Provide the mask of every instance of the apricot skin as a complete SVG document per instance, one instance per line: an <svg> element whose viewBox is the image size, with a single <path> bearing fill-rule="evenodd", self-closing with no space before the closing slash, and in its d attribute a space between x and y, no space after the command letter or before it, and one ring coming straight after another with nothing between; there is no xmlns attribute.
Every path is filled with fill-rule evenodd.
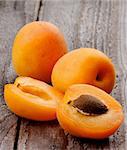
<svg viewBox="0 0 127 150"><path fill-rule="evenodd" d="M23 76L27 76L44 81L48 83L50 82L51 78L51 74L53 67L57 60L67 52L67 45L63 35L56 26L50 23L42 21L36 21L26 25L22 28L20 30L17 34L14 41L13 45L12 54L12 62L15 70L18 75Z"/></svg>
<svg viewBox="0 0 127 150"><path fill-rule="evenodd" d="M60 101L57 107L57 118L62 128L66 131L75 136L84 138L99 139L103 139L108 137L111 135L119 128L123 121L124 117L121 106L117 101L104 91L96 87L90 85L84 84L77 84L70 86L66 92L62 101ZM108 111L104 114L93 116L87 116L83 115L80 113L73 107L67 104L70 100L72 101L81 95L85 94L94 96L99 99L108 107Z"/></svg>
<svg viewBox="0 0 127 150"><path fill-rule="evenodd" d="M6 84L4 90L4 95L5 101L10 110L19 116L29 119L34 120L41 121L45 121L52 120L56 119L56 108L58 101L60 101L63 97L63 95L51 86L43 82L27 77L18 77L15 82L14 84Z"/></svg>
<svg viewBox="0 0 127 150"><path fill-rule="evenodd" d="M109 93L112 91L115 81L115 70L113 65L110 59L103 53L95 49L87 48L79 48L81 49L74 50L66 54L59 59L55 65L52 72L52 82L53 86L60 90L60 91L65 92L68 87L73 84L78 84L80 83L93 85L102 89Z"/></svg>

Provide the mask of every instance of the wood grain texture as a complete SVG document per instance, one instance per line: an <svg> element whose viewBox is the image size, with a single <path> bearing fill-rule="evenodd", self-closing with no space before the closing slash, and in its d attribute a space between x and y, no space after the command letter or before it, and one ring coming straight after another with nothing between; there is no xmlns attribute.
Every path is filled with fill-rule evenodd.
<svg viewBox="0 0 127 150"><path fill-rule="evenodd" d="M17 123L18 119L14 114L10 112L5 104L3 97L3 92L4 84L12 82L15 79L16 75L12 67L11 60L11 50L14 37L16 33L26 22L31 21L31 15L32 15L29 11L35 14L35 20L36 18L36 12L33 11L35 0L34 3L31 3L31 8L27 7L27 4L29 7L29 2L27 1L25 2L24 0L20 1L4 0L2 1L0 0L0 150L10 150L14 148L17 130Z"/></svg>
<svg viewBox="0 0 127 150"><path fill-rule="evenodd" d="M61 30L64 34L67 40L70 50L74 48L83 47L92 47L100 49L104 52L112 59L117 71L116 73L117 79L115 88L111 94L124 106L127 106L125 104L126 97L124 95L125 92L121 86L125 85L125 81L123 78L125 72L123 72L123 68L121 65L121 57L119 54L119 46L118 39L120 36L119 34L121 30L120 24L125 25L121 20L121 15L124 15L125 12L121 12L123 5L126 5L125 1L120 2L116 1L97 0L91 1L93 0L80 0L82 1L70 0L71 1L64 0L60 1L56 0L54 1L49 0L45 1L42 1L38 19L43 20L49 21L57 25ZM18 146L20 150L23 144L25 149L41 149L43 146L43 149L75 149L73 150L82 149L126 149L126 127L125 123L111 138L100 141L89 140L85 139L81 139L73 137L67 133L62 130L57 123L54 125L56 130L47 123L39 123L29 122L23 121L21 125L19 140ZM59 136L60 140L58 142L57 139ZM45 136L49 134L49 137ZM124 111L126 108L124 107ZM124 54L124 52L121 53Z"/></svg>
<svg viewBox="0 0 127 150"><path fill-rule="evenodd" d="M10 112L5 104L4 100L3 99L3 87L5 83L10 82L13 80L14 76L13 71L10 70L11 50L11 46L14 35L17 30L20 26L22 22L22 15L20 11L18 12L16 12L16 16L15 18L13 17L15 14L13 10L14 3L9 3L6 1L0 1L0 44L0 74L1 72L0 79L0 83L1 87L0 88L1 92L0 99L0 148L1 150L8 149L6 150L13 149L15 139L17 122L17 117ZM9 16L8 14L9 12Z"/></svg>
<svg viewBox="0 0 127 150"><path fill-rule="evenodd" d="M81 150L86 149L91 150L100 149L127 150L127 93L126 95L127 88L127 42L127 0L58 0L34 0L4 1L4 0L0 2L0 36L1 40L0 49L0 70L1 74L0 79L0 93L1 91L0 100L0 149L4 149L8 150L12 149L25 150L66 150L64 149L73 150ZM5 83L12 82L16 76L11 64L11 49L14 36L18 29L24 24L34 20L44 20L49 21L57 25L61 30L63 32L68 43L68 46L70 50L81 47L93 47L101 50L111 58L115 66L116 70L116 84L112 94L123 106L125 115L125 119L124 123L118 131L114 135L107 139L100 141L84 139L77 138L70 135L61 129L57 121L43 122L38 122L30 121L23 119L18 118L9 111L3 100L3 86Z"/></svg>

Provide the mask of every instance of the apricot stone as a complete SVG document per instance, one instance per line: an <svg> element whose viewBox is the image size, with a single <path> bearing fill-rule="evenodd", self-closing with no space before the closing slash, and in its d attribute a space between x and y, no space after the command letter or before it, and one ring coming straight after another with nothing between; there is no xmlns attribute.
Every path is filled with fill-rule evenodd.
<svg viewBox="0 0 127 150"><path fill-rule="evenodd" d="M49 83L51 78L51 73L54 65L59 58L67 52L67 46L63 35L58 28L54 25L48 22L40 21L36 21L26 25L18 32L14 41L12 53L12 60L14 68L17 74L23 76L27 76L35 78Z"/></svg>
<svg viewBox="0 0 127 150"><path fill-rule="evenodd" d="M52 82L53 86L60 90L60 91L65 92L65 91L70 85L75 84L89 84L95 86L104 90L109 93L112 91L115 81L115 71L114 66L111 61L105 54L98 50L89 48L79 48L81 49L74 50L68 53L59 59L55 65L53 69L52 76Z"/></svg>

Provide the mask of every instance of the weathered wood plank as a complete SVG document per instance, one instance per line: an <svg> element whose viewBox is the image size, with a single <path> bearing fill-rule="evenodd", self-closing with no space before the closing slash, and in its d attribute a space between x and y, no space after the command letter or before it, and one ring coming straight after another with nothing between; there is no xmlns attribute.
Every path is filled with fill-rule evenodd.
<svg viewBox="0 0 127 150"><path fill-rule="evenodd" d="M13 8L12 5L14 6L14 4L12 1L11 5L6 1L1 1L0 4L0 34L1 38L0 51L0 73L1 71L0 79L1 77L0 81L1 87L0 86L1 91L0 102L0 149L13 149L15 139L17 122L17 117L10 112L6 106L4 101L3 98L3 86L7 81L12 81L14 77L10 78L11 79L7 78L7 73L9 76L8 69L8 68L10 64L10 53L12 41L14 34L21 24L20 21L22 15L20 12L15 15L17 15L16 19L18 20L16 21L15 21ZM9 16L8 14L9 12Z"/></svg>
<svg viewBox="0 0 127 150"><path fill-rule="evenodd" d="M126 22L124 22L125 16L125 9L127 5L126 1L119 1L109 0L111 1L103 0L78 0L80 1L72 0L69 1L65 0L58 1L60 0L47 0L40 3L41 6L38 19L43 20L49 21L57 25L63 32L68 43L70 50L74 48L83 47L92 47L97 48L105 52L113 61L115 65L117 72L116 71L117 77L115 89L113 90L112 95L124 106L124 110L126 113L126 101L127 97L125 96L126 82L126 77L125 73L126 71L125 67L126 57L122 58L125 52L126 46L124 41L122 40L126 38L124 31L126 26ZM102 141L98 141L83 139L76 138L63 131L59 126L57 122L43 123L37 123L30 121L22 120L18 144L18 149L22 149L22 147L25 149L70 149L76 150L79 149L126 149L127 145L126 144L126 120L124 125L111 137ZM119 52L121 48L121 53ZM125 45L125 47L122 46Z"/></svg>
<svg viewBox="0 0 127 150"><path fill-rule="evenodd" d="M35 1L34 0L32 4L31 2L31 8L27 9L28 2L25 3L25 0L19 1L11 0L2 0L4 1L0 1L0 150L10 150L14 148L17 130L17 122L18 118L12 113L10 111L5 104L3 97L3 92L4 84L12 82L16 76L11 64L11 50L14 37L16 33L19 29L22 26L31 19L31 11L32 13L34 12L33 10ZM36 13L34 13L35 15L35 20L36 18Z"/></svg>
<svg viewBox="0 0 127 150"><path fill-rule="evenodd" d="M8 82L12 82L15 76L11 63L11 48L13 39L15 34L20 27L24 24L31 21L36 20L45 20L50 21L55 24L63 31L68 43L70 50L74 48L83 47L94 47L99 49L105 52L113 61L115 65L117 72L117 79L115 88L111 94L124 106L124 112L126 113L126 104L127 97L126 90L127 86L126 81L127 62L126 57L126 48L127 42L126 36L127 30L126 19L127 21L126 12L127 4L126 0L117 1L111 0L69 0L71 1L63 0L51 0L41 1L37 0L29 1L11 1L0 1L0 35L2 38L0 46L0 72L3 74L0 77L0 89L2 93L0 97L1 98L0 103L0 149L13 149L14 145L15 138L16 138L15 147L20 150L25 149L37 149L37 150L41 149L45 150L50 149L72 149L76 150L81 149L126 149L127 145L127 135L126 131L127 127L127 119L124 124L115 134L115 135L107 139L100 141L76 138L63 131L60 127L57 121L45 122L36 122L30 121L23 119L19 119L17 126L17 117L10 112L7 108L3 100L3 85ZM127 118L127 116L125 113L125 117ZM18 139L18 145L16 144ZM20 130L18 134L18 130Z"/></svg>
<svg viewBox="0 0 127 150"><path fill-rule="evenodd" d="M85 32L87 36L81 32L80 31L79 40L79 45L85 47L94 47L103 51L111 58L115 66L116 70L116 84L112 94L123 106L124 108L124 112L126 113L126 103L127 97L125 97L125 91L124 89L126 85L126 70L121 61L125 62L125 58L123 59L121 54L125 54L125 50L126 48L125 46L122 50L121 45L125 45L125 41L124 43L122 39L119 38L127 39L123 33L121 35L121 31L123 31L123 27L125 30L126 24L124 21L125 17L124 16L126 12L121 10L126 9L127 5L126 1L109 1L103 0L105 1L95 1L97 2L94 8L87 10L90 12L87 14L93 14L90 16L96 16L94 18L90 17L89 16L89 20L91 18L92 26L90 23L86 24L86 23L88 19L86 15L82 15L83 19L82 17L83 22L81 24L81 30L82 32L84 28L88 30ZM110 149L125 149L127 146L125 142L126 140L126 125L125 123L114 135L109 138L109 145ZM125 114L125 118L126 118L126 114ZM121 49L121 53L120 52ZM126 120L125 121L126 124Z"/></svg>
<svg viewBox="0 0 127 150"><path fill-rule="evenodd" d="M62 130L57 122L56 121L54 125L53 122L45 122L37 123L30 121L30 122L23 120L21 124L20 132L19 136L18 147L19 150L21 150L23 146L24 149L41 149L43 148L44 150L49 149L74 149L72 148L78 149L80 145L78 141L74 138L74 139L69 135ZM48 0L46 1L42 1L40 4L41 7L38 19L40 20L44 20L49 21L57 25L62 30L66 37L68 42L69 47L71 50L74 46L74 39L77 33L76 31L75 33L76 28L78 28L77 20L74 20L73 18L78 18L80 11L79 9L81 5L80 1L75 3L71 0L72 1L60 1L56 0L52 1ZM68 20L70 19L71 16L72 20Z"/></svg>
<svg viewBox="0 0 127 150"><path fill-rule="evenodd" d="M24 5L25 7L24 6L25 12L25 17L26 23L38 20L38 15L40 7L41 0L29 0L31 1L27 0L26 0Z"/></svg>
<svg viewBox="0 0 127 150"><path fill-rule="evenodd" d="M81 0L75 1L77 0L52 0L54 1L48 0L44 1L42 0L42 6L40 10L39 16L39 20L43 20L52 22L53 23L58 26L63 33L67 42L68 42L69 49L71 50L75 47L76 48L77 46L75 40L76 40L78 28L79 24L79 20L81 4Z"/></svg>

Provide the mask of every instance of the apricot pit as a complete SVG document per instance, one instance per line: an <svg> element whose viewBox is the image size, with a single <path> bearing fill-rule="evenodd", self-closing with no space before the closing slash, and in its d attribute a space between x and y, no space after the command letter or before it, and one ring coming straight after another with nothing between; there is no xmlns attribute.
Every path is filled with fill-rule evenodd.
<svg viewBox="0 0 127 150"><path fill-rule="evenodd" d="M94 115L100 115L106 113L108 110L107 106L102 102L95 97L90 95L82 95L77 98L78 99L73 100L73 102L72 106L77 109L77 111L81 113L82 114L87 115L91 115L89 116Z"/></svg>

